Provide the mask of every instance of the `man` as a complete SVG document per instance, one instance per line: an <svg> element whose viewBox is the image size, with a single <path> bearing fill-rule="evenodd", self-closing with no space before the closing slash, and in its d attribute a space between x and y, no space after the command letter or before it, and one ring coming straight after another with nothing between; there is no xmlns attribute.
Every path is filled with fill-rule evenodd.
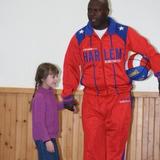
<svg viewBox="0 0 160 160"><path fill-rule="evenodd" d="M131 51L142 53L148 57L149 57L152 69L156 77L160 80L160 56L147 40L130 27L115 22L112 18L108 17L109 13L109 6L107 0L90 0L88 6L88 15L89 23L83 28L78 31L72 38L68 47L65 58L64 65L63 84L64 86L62 95L66 101L70 101L70 106L74 105L73 93L77 88L80 81L84 86L84 93L82 107L82 115L84 134L84 160L121 160L124 154L125 146L128 137L131 121L131 98L130 93L132 86L131 81L126 74L125 69L125 63L128 56L128 52Z"/></svg>

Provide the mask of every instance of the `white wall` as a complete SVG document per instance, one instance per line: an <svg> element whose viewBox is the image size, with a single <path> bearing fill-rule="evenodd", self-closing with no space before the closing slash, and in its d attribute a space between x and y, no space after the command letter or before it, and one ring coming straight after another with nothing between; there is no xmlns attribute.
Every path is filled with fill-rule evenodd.
<svg viewBox="0 0 160 160"><path fill-rule="evenodd" d="M72 35L87 22L87 8L88 0L71 0L67 1L53 0L0 0L0 71L0 87L34 87L34 77L37 65L43 62L51 62L57 64L62 70L63 64L63 60L66 48ZM138 30L141 34L146 36L157 49L160 50L159 40L160 30L160 23L159 19L160 11L160 0L136 0L132 1L126 0L112 0L111 3L112 16L121 23L129 25ZM141 91L157 91L157 82L153 75L150 79L145 81L136 83L136 90ZM62 88L61 82L58 88Z"/></svg>

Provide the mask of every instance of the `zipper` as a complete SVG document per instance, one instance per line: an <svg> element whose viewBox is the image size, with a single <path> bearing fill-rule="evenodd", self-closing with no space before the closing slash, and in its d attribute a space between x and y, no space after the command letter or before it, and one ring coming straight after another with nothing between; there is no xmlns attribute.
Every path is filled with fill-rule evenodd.
<svg viewBox="0 0 160 160"><path fill-rule="evenodd" d="M105 79L105 65L104 60L103 49L102 40L101 42L102 37L101 39L98 37L100 41L100 53L101 57L102 61L101 59L103 73L103 77L106 90L106 91L108 94L107 83Z"/></svg>
<svg viewBox="0 0 160 160"><path fill-rule="evenodd" d="M98 87L96 81L96 67L94 62L94 58L92 62L93 70L93 75L94 83L96 90L97 95L98 97L99 93ZM92 47L92 37L90 35L90 47Z"/></svg>
<svg viewBox="0 0 160 160"><path fill-rule="evenodd" d="M114 63L112 64L114 75L114 84L117 95L118 94L118 90L117 86L116 75L115 67ZM112 37L113 36L109 35L110 39L110 44L112 50L113 48L113 46Z"/></svg>

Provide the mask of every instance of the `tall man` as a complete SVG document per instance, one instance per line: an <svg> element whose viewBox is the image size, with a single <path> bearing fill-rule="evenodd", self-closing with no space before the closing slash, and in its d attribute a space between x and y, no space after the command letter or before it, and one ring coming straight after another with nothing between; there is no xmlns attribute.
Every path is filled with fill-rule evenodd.
<svg viewBox="0 0 160 160"><path fill-rule="evenodd" d="M130 51L139 52L149 57L152 69L156 77L160 80L160 56L149 42L132 28L118 23L109 16L109 6L107 0L90 0L88 6L88 17L89 21L87 25L81 29L72 37L65 56L63 80L63 86L64 86L62 95L66 101L70 101L69 105L74 105L73 93L77 88L80 81L84 88L84 93L82 107L82 115L84 134L84 160L121 160L124 154L126 141L127 141L131 122L131 97L130 93L132 88L132 84L125 71L125 63L128 57L128 52Z"/></svg>

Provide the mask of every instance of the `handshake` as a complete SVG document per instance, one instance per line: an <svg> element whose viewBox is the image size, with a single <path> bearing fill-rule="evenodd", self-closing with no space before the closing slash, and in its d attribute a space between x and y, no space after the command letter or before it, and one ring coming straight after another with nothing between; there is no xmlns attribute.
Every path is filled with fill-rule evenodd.
<svg viewBox="0 0 160 160"><path fill-rule="evenodd" d="M76 112L77 111L76 107L78 104L78 103L74 97L75 96L71 95L69 96L63 97L64 108L65 108L71 111Z"/></svg>

